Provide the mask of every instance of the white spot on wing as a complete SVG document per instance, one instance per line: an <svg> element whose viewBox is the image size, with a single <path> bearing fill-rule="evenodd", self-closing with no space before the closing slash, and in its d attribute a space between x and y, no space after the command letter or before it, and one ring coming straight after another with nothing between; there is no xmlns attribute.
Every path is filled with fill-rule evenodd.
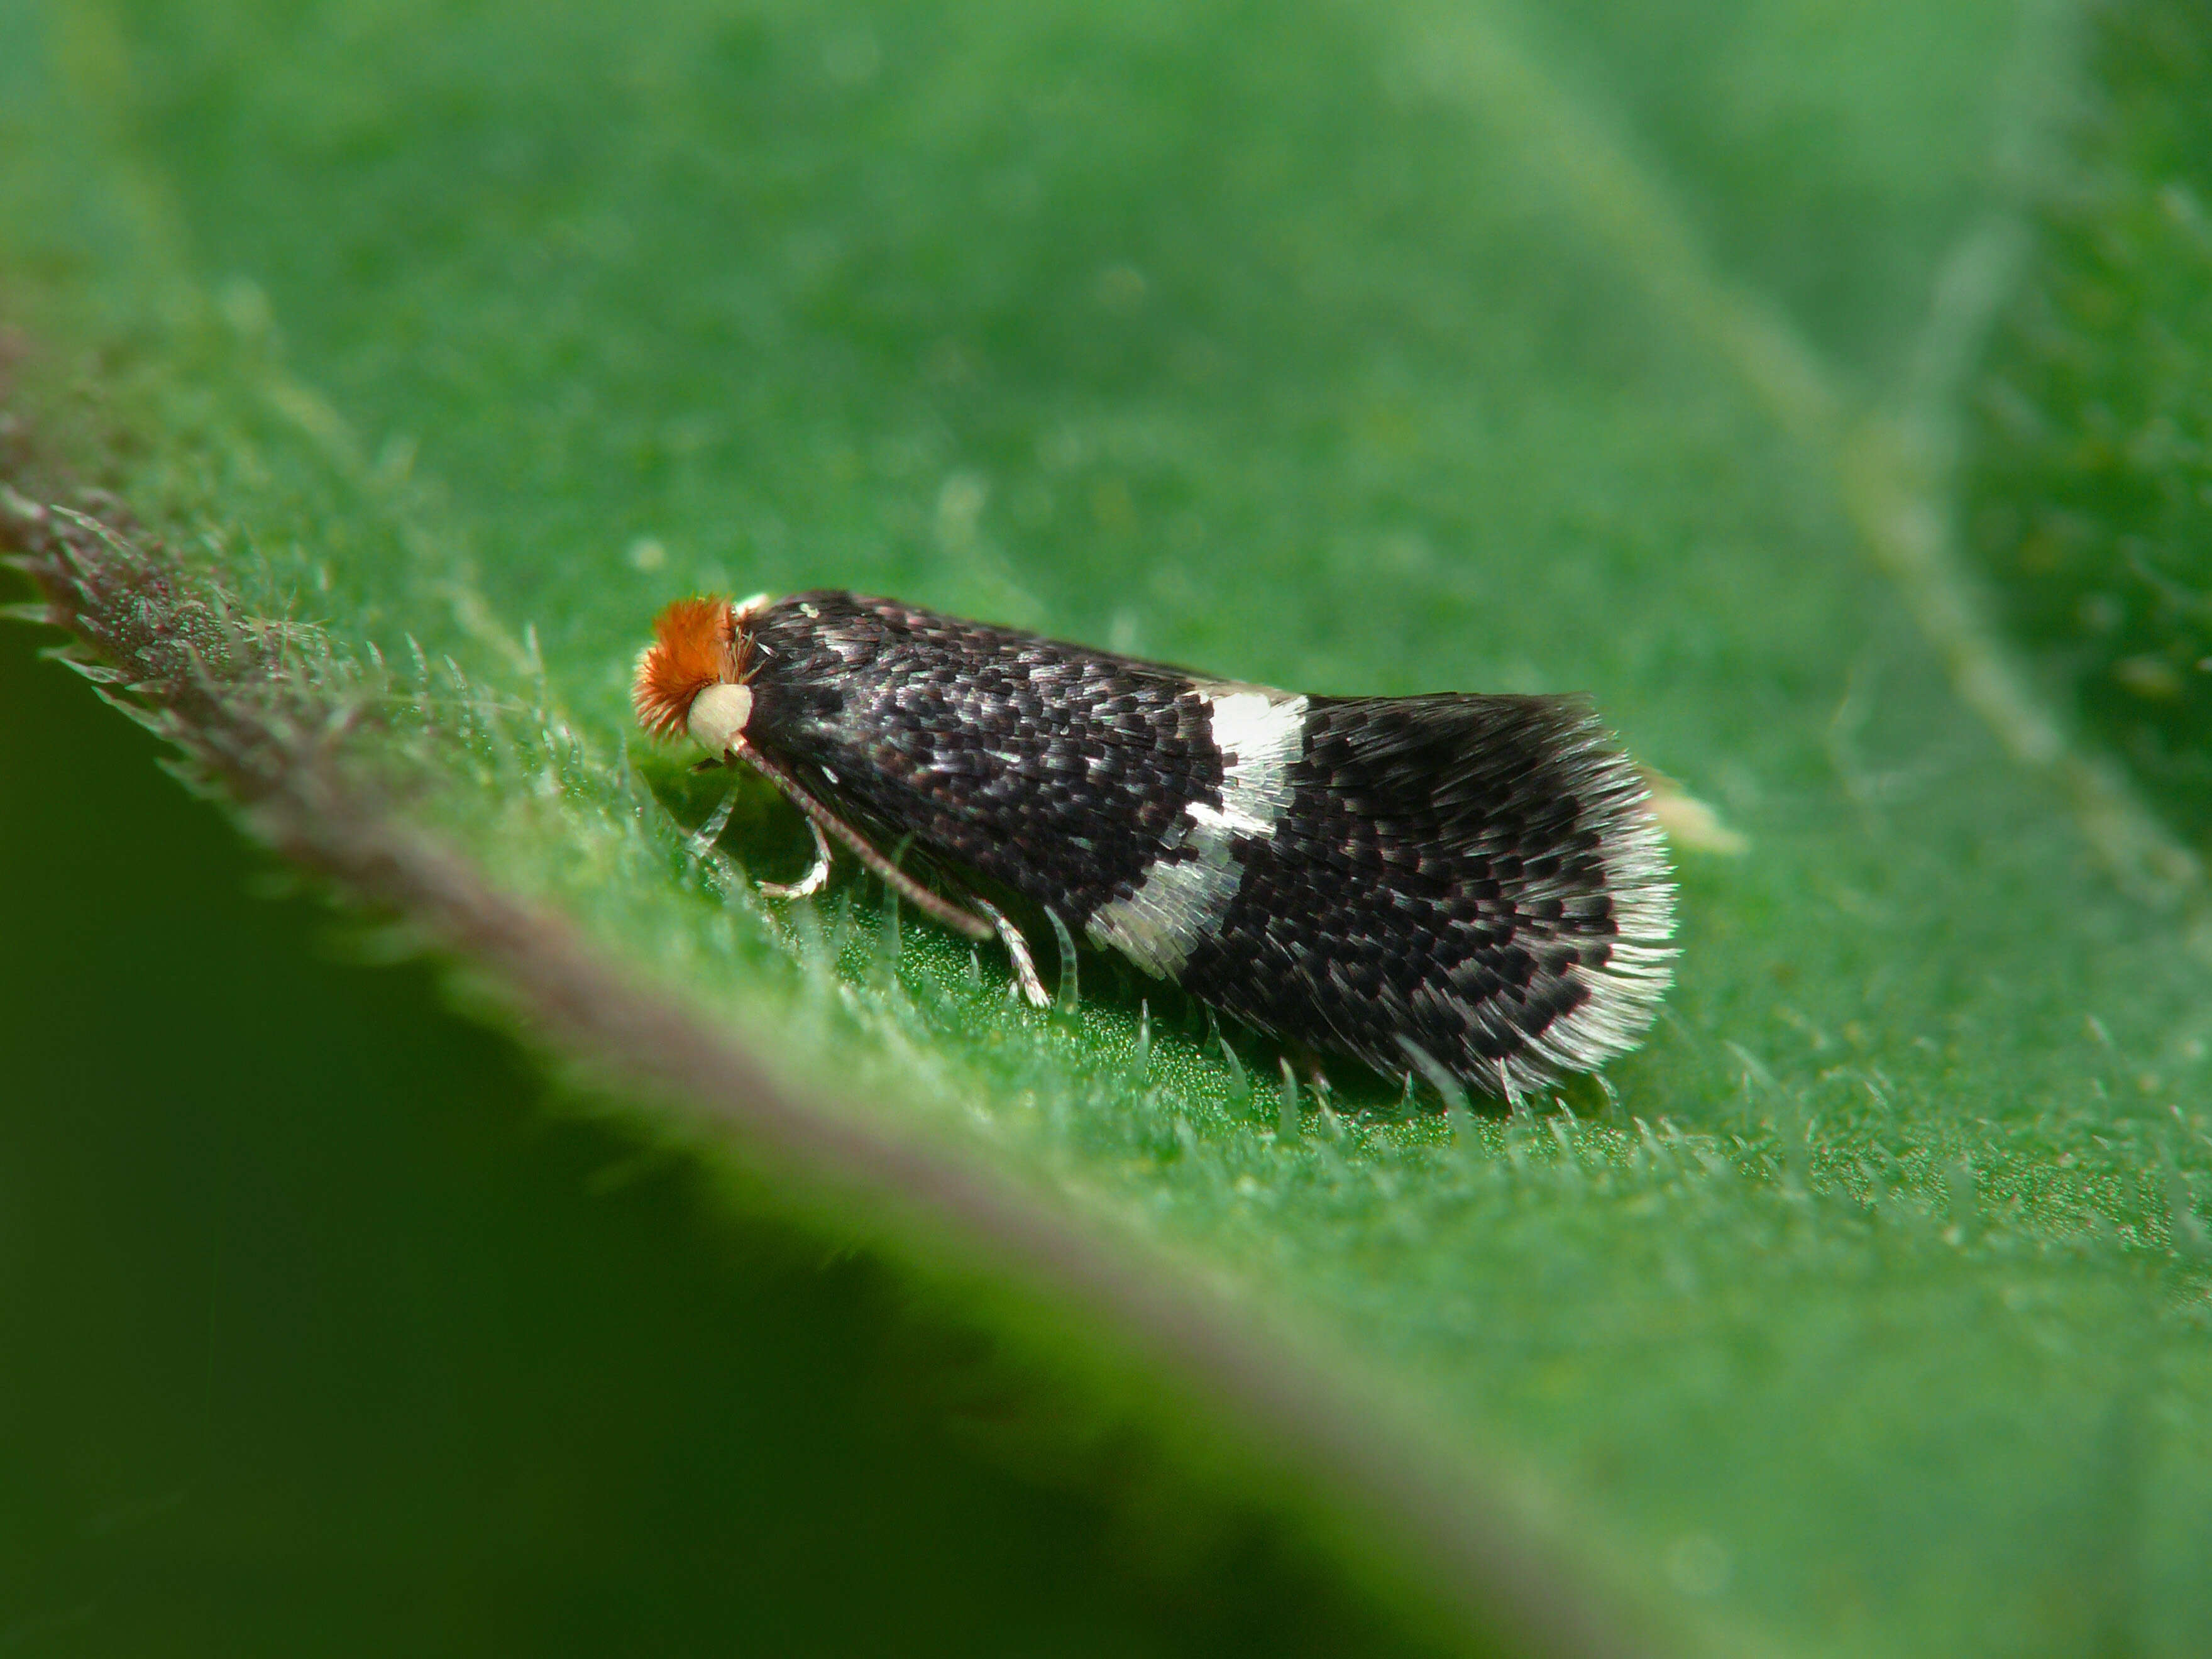
<svg viewBox="0 0 2212 1659"><path fill-rule="evenodd" d="M1237 838L1269 840L1292 797L1289 770L1303 757L1307 699L1248 685L1221 684L1194 688L1208 705L1211 735L1225 766L1219 807L1194 800L1132 895L1102 905L1086 924L1085 933L1095 945L1113 946L1146 971L1172 979L1195 947L1217 927L1240 885L1243 866L1232 856Z"/></svg>
<svg viewBox="0 0 2212 1659"><path fill-rule="evenodd" d="M1211 705L1212 738L1225 761L1221 824L1237 833L1267 838L1291 800L1290 769L1303 754L1307 700L1254 687L1200 688ZM1207 809L1195 802L1188 810L1194 817Z"/></svg>

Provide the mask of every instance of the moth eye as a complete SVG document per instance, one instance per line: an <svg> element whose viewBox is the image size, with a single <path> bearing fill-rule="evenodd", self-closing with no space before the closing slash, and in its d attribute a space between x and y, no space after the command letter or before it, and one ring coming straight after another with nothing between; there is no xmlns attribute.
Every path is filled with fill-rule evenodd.
<svg viewBox="0 0 2212 1659"><path fill-rule="evenodd" d="M691 701L687 723L693 738L713 754L726 754L739 745L750 716L753 697L747 686L719 681L698 692Z"/></svg>

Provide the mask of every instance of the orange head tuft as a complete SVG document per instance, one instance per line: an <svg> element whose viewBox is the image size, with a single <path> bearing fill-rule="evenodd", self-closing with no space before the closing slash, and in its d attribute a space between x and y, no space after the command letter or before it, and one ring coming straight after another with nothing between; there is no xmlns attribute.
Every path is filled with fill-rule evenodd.
<svg viewBox="0 0 2212 1659"><path fill-rule="evenodd" d="M633 706L641 726L657 737L669 739L684 732L694 699L710 684L738 679L735 617L726 599L694 598L672 602L654 618L655 642L641 654L633 685Z"/></svg>

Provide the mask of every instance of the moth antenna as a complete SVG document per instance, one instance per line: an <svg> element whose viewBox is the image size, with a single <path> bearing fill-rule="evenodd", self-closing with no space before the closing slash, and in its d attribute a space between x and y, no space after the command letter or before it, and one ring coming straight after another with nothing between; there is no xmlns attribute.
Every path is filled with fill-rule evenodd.
<svg viewBox="0 0 2212 1659"><path fill-rule="evenodd" d="M770 780L810 820L843 842L867 868L902 897L934 920L975 940L991 938L994 930L990 923L927 889L884 855L859 831L813 797L787 769L742 739L732 751Z"/></svg>

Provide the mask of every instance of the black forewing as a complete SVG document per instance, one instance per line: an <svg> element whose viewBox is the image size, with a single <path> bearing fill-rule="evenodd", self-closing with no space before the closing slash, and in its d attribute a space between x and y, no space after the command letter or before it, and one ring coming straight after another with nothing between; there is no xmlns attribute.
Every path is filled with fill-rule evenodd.
<svg viewBox="0 0 2212 1659"><path fill-rule="evenodd" d="M1053 908L1077 929L1094 908L1139 879L1191 800L1218 804L1223 765L1190 676L1176 670L849 593L813 592L779 602L756 621L749 684L755 698L747 736L881 830L981 873Z"/></svg>
<svg viewBox="0 0 2212 1659"><path fill-rule="evenodd" d="M1443 696L1395 699L1313 698L1304 757L1293 770L1294 795L1272 839L1240 842L1243 880L1214 936L1191 959L1185 986L1267 1031L1348 1052L1387 1072L1406 1069L1405 1036L1462 1077L1497 1087L1499 1061L1515 1062L1591 997L1590 986L1571 968L1601 969L1612 953L1617 927L1604 848L1624 797L1641 792L1579 698ZM1511 1064L1516 1080L1541 1076L1545 1064Z"/></svg>

